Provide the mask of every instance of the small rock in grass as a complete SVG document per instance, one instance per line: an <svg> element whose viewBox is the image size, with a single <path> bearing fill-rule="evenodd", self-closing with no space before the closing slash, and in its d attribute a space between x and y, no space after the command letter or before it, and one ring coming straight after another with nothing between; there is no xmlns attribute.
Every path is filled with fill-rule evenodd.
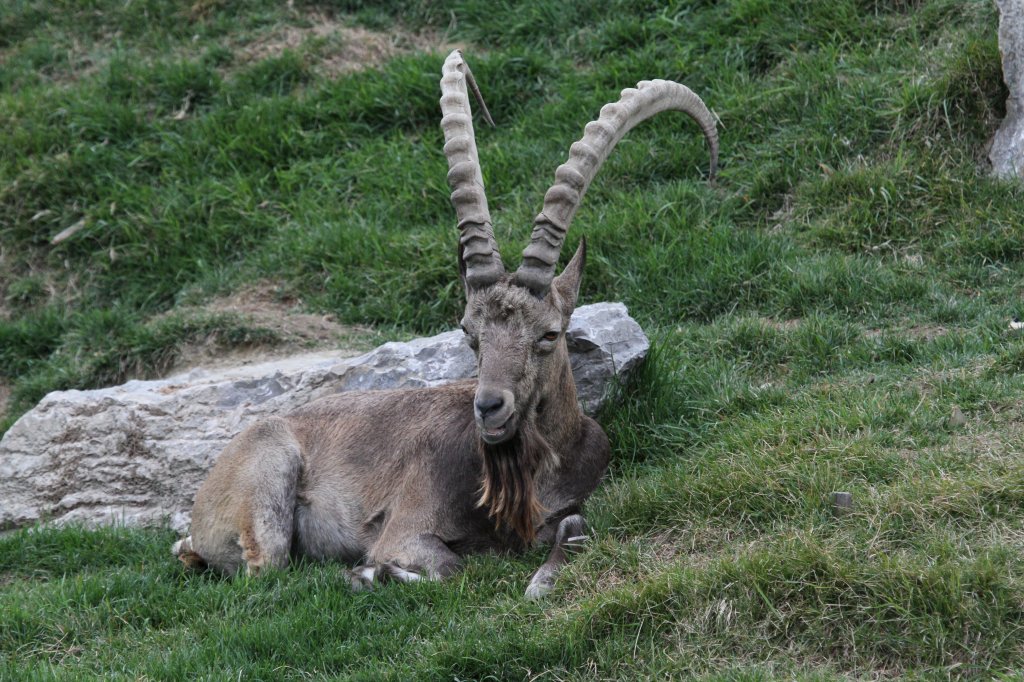
<svg viewBox="0 0 1024 682"><path fill-rule="evenodd" d="M832 492L830 498L833 514L838 516L846 514L852 511L853 505L853 500L852 493L843 491Z"/></svg>

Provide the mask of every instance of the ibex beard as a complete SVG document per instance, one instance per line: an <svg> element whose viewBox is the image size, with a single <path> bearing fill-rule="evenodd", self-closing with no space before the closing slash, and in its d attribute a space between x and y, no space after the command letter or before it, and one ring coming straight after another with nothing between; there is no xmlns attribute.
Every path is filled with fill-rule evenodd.
<svg viewBox="0 0 1024 682"><path fill-rule="evenodd" d="M556 461L554 454L541 433L531 425L523 425L512 439L492 445L480 439L480 451L483 468L483 484L478 506L486 510L499 526L503 524L510 528L524 541L528 543L533 541L544 510L538 499L534 483L534 479L541 466Z"/></svg>
<svg viewBox="0 0 1024 682"><path fill-rule="evenodd" d="M295 556L362 564L347 573L353 589L365 589L382 580L442 579L459 570L464 554L517 551L538 542L553 545L548 558L533 576L525 594L533 599L549 592L568 555L586 539L586 524L579 512L607 469L610 445L601 427L579 409L565 335L578 297L587 250L584 239L560 275L553 274L568 226L591 180L614 145L634 125L664 110L680 110L699 122L712 153L712 176L718 158L714 118L695 94L679 84L663 81L643 82L606 107L570 151L569 161L558 168L518 270L508 274L496 247L477 155L467 88L479 93L461 54L455 50L443 64L441 87L442 123L452 196L460 231L458 263L467 301L462 327L477 360L478 379L433 388L347 393L321 399L286 416L266 419L247 428L227 446L196 495L190 536L174 544L173 553L188 565L233 573L243 568L252 575L267 567L284 567Z"/></svg>

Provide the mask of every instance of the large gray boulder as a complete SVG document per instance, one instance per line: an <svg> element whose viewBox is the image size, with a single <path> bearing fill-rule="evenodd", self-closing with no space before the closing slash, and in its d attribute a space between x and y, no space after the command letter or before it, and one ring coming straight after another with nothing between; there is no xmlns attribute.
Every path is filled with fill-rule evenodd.
<svg viewBox="0 0 1024 682"><path fill-rule="evenodd" d="M0 440L0 528L11 528L37 522L146 525L168 522L177 530L187 528L193 495L228 440L259 417L284 414L317 398L342 391L436 385L473 376L476 361L458 331L403 343L388 343L360 357L345 359L335 352L308 354L276 362L211 371L197 370L157 381L135 381L102 390L51 392L31 411L22 416ZM567 336L581 404L591 414L600 407L612 379L623 376L644 358L650 343L620 302L583 306L574 313Z"/></svg>
<svg viewBox="0 0 1024 682"><path fill-rule="evenodd" d="M1006 116L995 135L989 155L994 174L1001 177L1024 177L1024 0L996 0L1000 16L998 37L1003 69L1003 77L1009 91L1006 106Z"/></svg>

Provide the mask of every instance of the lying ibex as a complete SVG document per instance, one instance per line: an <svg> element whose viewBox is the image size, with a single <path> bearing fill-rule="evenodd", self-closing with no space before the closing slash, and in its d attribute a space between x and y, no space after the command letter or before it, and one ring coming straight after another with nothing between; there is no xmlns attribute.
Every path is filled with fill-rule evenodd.
<svg viewBox="0 0 1024 682"><path fill-rule="evenodd" d="M190 536L176 543L173 551L184 563L234 572L244 564L248 573L286 565L291 555L365 563L348 574L355 589L388 577L402 581L445 578L460 568L460 556L474 552L519 550L536 541L554 544L550 556L531 579L527 596L545 595L569 552L587 533L579 508L601 480L609 458L609 442L599 425L580 411L564 334L576 303L586 252L584 241L559 277L553 274L566 231L590 182L613 147L632 126L668 109L683 111L699 122L710 147L712 176L718 159L715 121L700 99L684 86L669 81L644 81L601 110L600 118L586 126L584 138L572 145L568 162L558 168L518 270L507 275L495 244L475 142L467 86L476 87L459 51L453 51L444 63L440 99L451 195L461 233L458 259L468 301L461 326L476 356L479 378L435 388L349 393L321 399L284 417L267 419L246 429L228 445L196 496Z"/></svg>

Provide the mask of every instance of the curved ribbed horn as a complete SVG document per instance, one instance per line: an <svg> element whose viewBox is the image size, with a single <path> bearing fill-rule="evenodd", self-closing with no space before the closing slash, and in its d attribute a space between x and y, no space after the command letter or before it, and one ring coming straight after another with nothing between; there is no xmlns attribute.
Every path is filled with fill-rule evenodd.
<svg viewBox="0 0 1024 682"><path fill-rule="evenodd" d="M605 105L601 110L599 118L585 126L585 135L571 146L569 160L555 171L555 184L545 193L543 210L535 219L530 243L523 253L523 262L513 278L516 284L526 287L539 296L545 294L550 286L561 247L574 215L592 180L614 147L630 129L641 122L663 111L676 110L686 113L700 125L710 148L711 162L709 180L713 180L717 169L718 141L715 119L699 97L685 86L671 81L640 81L636 88L623 89L619 102Z"/></svg>
<svg viewBox="0 0 1024 682"><path fill-rule="evenodd" d="M442 68L441 91L442 128L445 139L444 151L449 165L448 181L452 191L451 201L456 210L460 235L460 242L467 286L471 288L479 288L491 285L505 272L494 237L475 140L467 88L467 82L476 95L487 120L492 123L471 73L459 50L454 50L447 58Z"/></svg>

